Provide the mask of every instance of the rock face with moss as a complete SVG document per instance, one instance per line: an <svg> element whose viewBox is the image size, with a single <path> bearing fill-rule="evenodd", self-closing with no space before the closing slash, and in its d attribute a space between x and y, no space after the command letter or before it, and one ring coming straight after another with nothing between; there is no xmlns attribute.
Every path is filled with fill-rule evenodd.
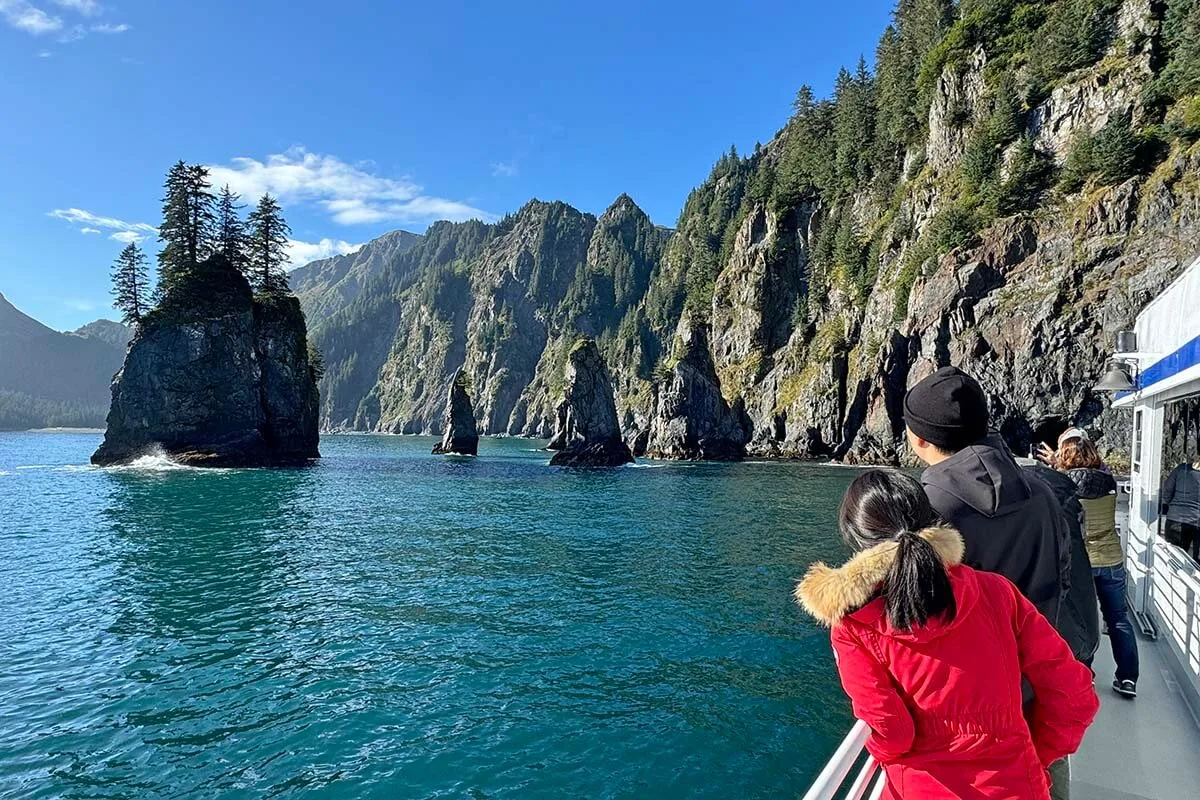
<svg viewBox="0 0 1200 800"><path fill-rule="evenodd" d="M129 348L122 370L115 376L105 438L91 460L98 465L121 464L150 453L162 452L177 462L200 466L276 466L301 464L318 457L318 385L310 362L304 317L296 297L255 297L242 274L221 256L214 256L198 266L140 325Z"/></svg>
<svg viewBox="0 0 1200 800"><path fill-rule="evenodd" d="M671 459L735 461L744 458L746 437L739 409L733 411L721 393L719 381L710 354L707 329L701 325L693 325L686 317L681 322L674 346L675 361L670 367L670 377L660 384L646 452L652 458Z"/></svg>
<svg viewBox="0 0 1200 800"><path fill-rule="evenodd" d="M570 346L581 336L591 336L612 370L617 415L625 440L664 457L714 457L727 448L699 448L700 431L730 431L729 414L739 417L749 455L896 462L905 458L901 401L908 386L938 366L954 362L979 377L991 400L997 424L1015 449L1026 449L1033 429L1048 420L1073 421L1090 427L1106 452L1125 444L1123 419L1090 389L1118 330L1200 253L1200 17L1195 0L1076 0L1057 2L915 0L901 4L879 43L874 69L843 70L829 99L801 90L786 126L750 155L729 151L688 197L672 231L657 227L624 195L597 219L559 203L534 201L496 225L438 223L422 240L382 269L317 332L329 364L322 421L329 428L440 433L440 386L464 362L476 388L482 433L548 436L555 427L554 406ZM696 373L681 378L673 342L684 319L708 333L690 358ZM683 400L698 386L707 401Z"/></svg>
<svg viewBox="0 0 1200 800"><path fill-rule="evenodd" d="M595 342L588 338L577 342L568 353L562 399L556 409L556 430L547 448L556 451L550 462L553 466L613 467L634 461L629 447L622 440L609 372Z"/></svg>
<svg viewBox="0 0 1200 800"><path fill-rule="evenodd" d="M474 412L467 389L469 382L464 371L460 369L455 375L449 387L445 420L445 432L441 441L433 448L433 454L477 455L479 436Z"/></svg>

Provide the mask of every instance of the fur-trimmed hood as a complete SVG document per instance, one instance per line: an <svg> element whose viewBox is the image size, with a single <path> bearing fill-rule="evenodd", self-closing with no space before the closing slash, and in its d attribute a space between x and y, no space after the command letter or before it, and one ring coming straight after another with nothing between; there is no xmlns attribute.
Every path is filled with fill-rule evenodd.
<svg viewBox="0 0 1200 800"><path fill-rule="evenodd" d="M826 626L832 626L870 601L892 565L897 551L897 542L889 541L859 552L840 568L832 568L822 562L814 563L796 586L793 597L811 615ZM932 545L949 567L962 563L965 547L961 534L953 528L945 526L925 528L917 534Z"/></svg>

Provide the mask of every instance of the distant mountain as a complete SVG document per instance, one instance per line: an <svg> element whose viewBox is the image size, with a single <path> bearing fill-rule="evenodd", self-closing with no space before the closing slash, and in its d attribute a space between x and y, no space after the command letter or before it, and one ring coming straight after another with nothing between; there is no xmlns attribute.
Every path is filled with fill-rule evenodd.
<svg viewBox="0 0 1200 800"><path fill-rule="evenodd" d="M124 324L105 319L98 319L79 328L72 332L73 335L100 340L123 349L127 346L133 335L133 330Z"/></svg>
<svg viewBox="0 0 1200 800"><path fill-rule="evenodd" d="M23 429L41 427L103 427L109 403L110 381L122 364L126 348L101 338L63 333L51 329L19 311L0 294L0 429Z"/></svg>
<svg viewBox="0 0 1200 800"><path fill-rule="evenodd" d="M311 329L327 366L322 385L322 423L325 428L414 433L441 431L444 401L451 378L461 367L473 385L476 415L482 432L550 436L567 355L580 335L596 338L608 363L616 365L621 397L649 396L648 376L661 356L659 343L638 337L645 315L638 310L669 234L657 226L624 194L599 218L558 202L533 201L500 222L435 223L419 242L373 275L355 300Z"/></svg>
<svg viewBox="0 0 1200 800"><path fill-rule="evenodd" d="M353 253L314 261L291 272L289 276L290 286L302 303L310 329L356 300L366 282L380 273L390 264L423 240L421 235L401 230L396 230L380 236Z"/></svg>

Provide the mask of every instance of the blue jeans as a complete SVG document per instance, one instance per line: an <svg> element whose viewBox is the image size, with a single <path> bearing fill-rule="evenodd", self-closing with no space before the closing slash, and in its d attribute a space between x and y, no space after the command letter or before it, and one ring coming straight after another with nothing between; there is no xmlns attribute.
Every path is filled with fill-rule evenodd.
<svg viewBox="0 0 1200 800"><path fill-rule="evenodd" d="M1116 665L1116 680L1130 680L1137 682L1139 675L1139 662L1136 636L1127 612L1125 568L1121 565L1092 569L1093 577L1102 615L1107 626L1113 655Z"/></svg>

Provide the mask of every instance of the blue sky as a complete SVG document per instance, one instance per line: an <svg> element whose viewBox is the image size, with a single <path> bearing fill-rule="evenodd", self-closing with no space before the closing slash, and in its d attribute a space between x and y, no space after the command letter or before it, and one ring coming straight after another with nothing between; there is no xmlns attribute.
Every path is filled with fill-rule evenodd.
<svg viewBox="0 0 1200 800"><path fill-rule="evenodd" d="M871 53L890 13L893 1L787 2L476 2L388 3L363 0L0 0L0 254L0 292L18 307L55 328L68 329L112 313L108 293L108 268L125 240L145 235L153 253L163 174L178 159L212 165L215 177L252 196L267 188L282 199L299 260L345 250L395 227L420 232L438 218L499 217L532 198L559 199L597 215L625 191L659 224L673 225L687 194L731 143L747 153L783 125L796 89L805 82L828 94L838 68Z"/></svg>

